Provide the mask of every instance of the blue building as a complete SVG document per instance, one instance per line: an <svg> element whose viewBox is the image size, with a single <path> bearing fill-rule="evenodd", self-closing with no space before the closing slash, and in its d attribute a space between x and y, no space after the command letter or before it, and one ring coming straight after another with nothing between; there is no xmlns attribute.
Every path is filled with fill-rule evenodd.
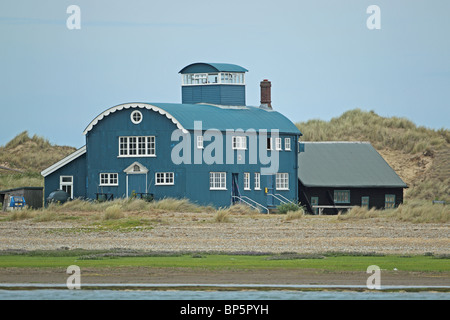
<svg viewBox="0 0 450 320"><path fill-rule="evenodd" d="M270 98L270 81L261 81L261 107L245 106L245 74L247 70L237 65L209 63L195 63L181 69L182 85L182 103L152 103L136 102L117 105L105 110L89 123L84 132L86 144L72 154L41 172L45 179L45 199L52 192L58 189L64 190L73 198L95 199L100 197L115 198L151 195L157 200L166 197L185 198L202 205L227 206L237 201L243 201L264 211L285 201L298 201L297 167L298 163L298 140L301 134L294 124L280 113L272 109Z"/></svg>

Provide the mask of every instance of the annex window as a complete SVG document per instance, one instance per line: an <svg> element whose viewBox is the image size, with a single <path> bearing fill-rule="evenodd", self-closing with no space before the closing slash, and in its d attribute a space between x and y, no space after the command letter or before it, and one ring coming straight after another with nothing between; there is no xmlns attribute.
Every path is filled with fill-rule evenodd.
<svg viewBox="0 0 450 320"><path fill-rule="evenodd" d="M285 150L287 151L291 151L291 138L285 138Z"/></svg>
<svg viewBox="0 0 450 320"><path fill-rule="evenodd" d="M289 190L289 174L287 173L277 173L276 176L276 189L279 190Z"/></svg>
<svg viewBox="0 0 450 320"><path fill-rule="evenodd" d="M232 149L239 150L245 150L247 147L247 141L246 136L233 136L232 139Z"/></svg>
<svg viewBox="0 0 450 320"><path fill-rule="evenodd" d="M257 190L261 190L260 179L260 173L255 173L254 180L254 189Z"/></svg>
<svg viewBox="0 0 450 320"><path fill-rule="evenodd" d="M155 173L155 181L156 181L155 185L174 185L174 173L172 172L159 172Z"/></svg>
<svg viewBox="0 0 450 320"><path fill-rule="evenodd" d="M132 112L130 116L132 123L137 124L138 124L142 121L143 117L141 112L137 110L136 110Z"/></svg>
<svg viewBox="0 0 450 320"><path fill-rule="evenodd" d="M361 198L361 207L363 207L367 209L369 209L369 197L367 196L365 196Z"/></svg>
<svg viewBox="0 0 450 320"><path fill-rule="evenodd" d="M73 199L73 176L60 176L60 189L65 192Z"/></svg>
<svg viewBox="0 0 450 320"><path fill-rule="evenodd" d="M319 204L319 197L311 197L311 203L313 214L316 215L319 213L319 209L318 207L314 207L314 206L318 206Z"/></svg>
<svg viewBox="0 0 450 320"><path fill-rule="evenodd" d="M275 141L275 149L279 151L280 150L282 150L282 138L276 138Z"/></svg>
<svg viewBox="0 0 450 320"><path fill-rule="evenodd" d="M390 194L386 194L385 197L385 208L387 209L396 207L395 206L395 195Z"/></svg>
<svg viewBox="0 0 450 320"><path fill-rule="evenodd" d="M250 185L250 173L244 173L244 190L251 190Z"/></svg>
<svg viewBox="0 0 450 320"><path fill-rule="evenodd" d="M226 190L226 172L210 172L210 190Z"/></svg>
<svg viewBox="0 0 450 320"><path fill-rule="evenodd" d="M118 173L100 173L100 186L118 186Z"/></svg>
<svg viewBox="0 0 450 320"><path fill-rule="evenodd" d="M203 140L203 136L197 136L197 148L199 149L203 149L204 147Z"/></svg>
<svg viewBox="0 0 450 320"><path fill-rule="evenodd" d="M334 193L334 202L337 203L350 203L350 191L348 190L335 190Z"/></svg>
<svg viewBox="0 0 450 320"><path fill-rule="evenodd" d="M119 137L119 157L127 157L148 156L155 156L155 136L132 136L130 137Z"/></svg>

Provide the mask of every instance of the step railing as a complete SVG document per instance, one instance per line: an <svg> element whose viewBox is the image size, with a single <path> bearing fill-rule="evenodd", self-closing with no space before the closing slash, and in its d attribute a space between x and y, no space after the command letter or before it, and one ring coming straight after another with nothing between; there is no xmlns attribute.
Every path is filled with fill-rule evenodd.
<svg viewBox="0 0 450 320"><path fill-rule="evenodd" d="M282 204L292 203L293 204L298 205L293 202L289 200L285 197L279 194L272 194L268 193L267 195L271 196L277 200Z"/></svg>
<svg viewBox="0 0 450 320"><path fill-rule="evenodd" d="M284 199L285 200L284 203L288 203L297 204L292 201L288 199L284 196L280 194L276 194L276 196L278 196Z"/></svg>
<svg viewBox="0 0 450 320"><path fill-rule="evenodd" d="M242 202L243 202L254 209L258 211L260 211L260 209L262 209L266 211L266 213L269 213L269 209L252 199L246 196L232 196L233 199L237 199Z"/></svg>

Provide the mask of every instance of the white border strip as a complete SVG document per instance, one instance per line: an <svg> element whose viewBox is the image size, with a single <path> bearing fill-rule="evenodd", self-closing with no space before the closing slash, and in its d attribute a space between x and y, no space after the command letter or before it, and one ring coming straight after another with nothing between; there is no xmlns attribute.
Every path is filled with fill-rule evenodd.
<svg viewBox="0 0 450 320"><path fill-rule="evenodd" d="M41 172L41 175L45 177L49 175L77 158L86 153L86 146L82 147L63 159L54 164Z"/></svg>
<svg viewBox="0 0 450 320"><path fill-rule="evenodd" d="M105 117L117 111L125 109L145 108L146 109L158 112L162 115L166 116L170 120L177 126L177 128L183 131L183 133L188 133L188 130L185 129L178 120L174 118L171 114L164 110L156 106L150 104L142 103L127 103L112 107L108 109L99 115L93 120L90 123L86 128L83 133L85 135L100 121Z"/></svg>

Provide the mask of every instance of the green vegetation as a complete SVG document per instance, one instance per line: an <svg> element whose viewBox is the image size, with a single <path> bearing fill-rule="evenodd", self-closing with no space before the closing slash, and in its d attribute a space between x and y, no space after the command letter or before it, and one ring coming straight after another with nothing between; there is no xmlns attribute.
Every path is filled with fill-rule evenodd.
<svg viewBox="0 0 450 320"><path fill-rule="evenodd" d="M418 127L408 119L395 117L386 118L378 115L374 111L366 112L359 109L355 109L346 112L339 117L331 119L329 122L320 120L312 120L305 122L301 122L296 124L303 134L302 140L307 141L369 141L377 149L388 149L395 150L410 154L419 153L436 150L447 146L450 142L450 131L446 129L434 130L423 127Z"/></svg>
<svg viewBox="0 0 450 320"><path fill-rule="evenodd" d="M141 199L119 199L112 201L86 201L78 199L61 204L52 203L46 208L35 210L29 209L17 210L7 213L0 217L0 221L15 221L28 219L36 223L54 221L79 221L83 226L79 228L75 228L70 232L94 232L103 230L128 231L142 230L142 228L149 228L155 224L166 223L163 219L158 218L159 214L170 212L176 212L177 214L190 213L210 213L215 212L215 208L208 206L200 206L192 203L185 199L180 199L166 198L161 200L149 202Z"/></svg>
<svg viewBox="0 0 450 320"><path fill-rule="evenodd" d="M0 268L18 267L23 268L51 268L66 267L73 264L83 267L137 267L170 268L230 269L317 269L323 271L365 271L367 266L375 264L383 270L414 271L429 272L450 272L450 267L447 257L429 255L407 256L387 256L374 254L368 255L326 252L320 255L296 254L276 254L272 253L254 254L250 252L240 253L225 253L203 252L193 253L177 252L173 253L163 252L145 252L129 250L118 251L55 250L57 251L42 251L22 252L4 251L0 253Z"/></svg>
<svg viewBox="0 0 450 320"><path fill-rule="evenodd" d="M355 220L375 218L379 218L381 217L394 219L400 221L404 221L416 223L445 223L450 222L450 210L447 206L440 204L431 204L433 202L416 200L408 202L396 208L387 210L379 210L363 208L364 207L355 207L344 214L338 214L338 220Z"/></svg>
<svg viewBox="0 0 450 320"><path fill-rule="evenodd" d="M35 135L31 138L26 130L19 134L4 146L0 146L0 190L19 187L34 186L43 186L43 178L39 172L73 152L75 148L64 146L60 146L52 145L48 140Z"/></svg>

